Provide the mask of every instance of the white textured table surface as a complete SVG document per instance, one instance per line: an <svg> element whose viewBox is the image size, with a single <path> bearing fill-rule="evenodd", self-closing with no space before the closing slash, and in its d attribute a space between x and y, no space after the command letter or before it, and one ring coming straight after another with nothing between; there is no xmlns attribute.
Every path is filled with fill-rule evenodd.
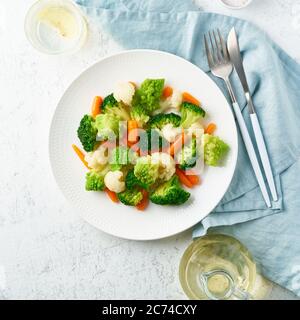
<svg viewBox="0 0 300 320"><path fill-rule="evenodd" d="M177 271L180 258L184 250L191 241L191 231L161 241L149 242L135 242L118 239L98 231L80 219L61 196L50 171L47 146L49 126L56 104L68 85L80 72L103 56L115 52L121 49L93 26L87 44L79 53L66 57L53 57L40 54L31 47L25 38L23 30L24 16L33 0L13 0L0 2L0 137L0 165L1 169L0 184L0 299L139 299L151 299L185 298L179 285ZM198 0L197 2L202 9L233 15L251 20L263 28L292 56L300 62L300 0L254 0L250 7L241 11L230 11L219 5L218 1ZM289 297L289 293L279 290L273 290L272 297L283 299Z"/></svg>

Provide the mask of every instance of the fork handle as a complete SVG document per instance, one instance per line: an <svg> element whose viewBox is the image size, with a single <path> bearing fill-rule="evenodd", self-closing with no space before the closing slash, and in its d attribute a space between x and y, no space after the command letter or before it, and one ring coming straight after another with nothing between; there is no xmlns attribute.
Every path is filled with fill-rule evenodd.
<svg viewBox="0 0 300 320"><path fill-rule="evenodd" d="M251 121L256 141L260 156L261 160L269 186L272 196L272 197L274 201L278 201L278 197L274 180L270 162L267 150L262 132L258 119L257 114L255 113L251 113L250 116Z"/></svg>
<svg viewBox="0 0 300 320"><path fill-rule="evenodd" d="M253 168L255 174L265 202L268 207L271 207L271 204L269 196L264 180L260 166L257 158L253 144L251 139L246 125L242 114L239 106L237 102L233 102L232 104L239 126L242 137L248 154L250 159L251 164Z"/></svg>

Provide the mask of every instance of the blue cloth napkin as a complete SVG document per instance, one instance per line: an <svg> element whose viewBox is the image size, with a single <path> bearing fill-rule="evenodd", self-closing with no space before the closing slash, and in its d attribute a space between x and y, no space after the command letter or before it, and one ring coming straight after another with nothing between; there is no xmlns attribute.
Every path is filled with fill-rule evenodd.
<svg viewBox="0 0 300 320"><path fill-rule="evenodd" d="M184 1L180 0L165 1L155 0L77 0L87 13L92 17L120 44L126 49L143 48L157 49L171 52L191 61L205 71L209 72L203 47L203 34L210 29L219 28L225 36L234 25L237 30L249 84L270 155L280 200L274 203L271 209L267 209L264 202L240 136L238 163L231 186L220 203L211 214L200 222L194 229L193 237L203 236L211 227L214 232L220 232L235 236L249 248L258 263L262 265L263 274L270 279L300 295L300 133L300 66L272 41L268 37L265 33L249 23L235 18L211 13L202 12L189 0ZM244 117L251 132L248 112L241 87L234 73L233 81ZM222 82L213 77L225 94L227 94Z"/></svg>

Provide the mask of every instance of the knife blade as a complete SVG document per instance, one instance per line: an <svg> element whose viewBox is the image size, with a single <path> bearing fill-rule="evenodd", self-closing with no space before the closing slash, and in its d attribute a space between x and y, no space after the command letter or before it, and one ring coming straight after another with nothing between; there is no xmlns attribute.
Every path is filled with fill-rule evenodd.
<svg viewBox="0 0 300 320"><path fill-rule="evenodd" d="M230 32L228 36L227 42L227 46L230 58L233 64L242 85L247 102L252 126L257 145L261 160L267 180L272 196L273 200L277 202L278 197L270 162L268 153L263 135L255 109L250 92L245 72L241 55L240 50L239 44L236 32L234 26Z"/></svg>
<svg viewBox="0 0 300 320"><path fill-rule="evenodd" d="M234 27L233 27L230 32L228 36L227 44L228 50L231 60L233 64L243 87L248 106L249 110L250 115L251 114L255 113L255 109L252 100L247 80L243 65L239 44L236 32Z"/></svg>

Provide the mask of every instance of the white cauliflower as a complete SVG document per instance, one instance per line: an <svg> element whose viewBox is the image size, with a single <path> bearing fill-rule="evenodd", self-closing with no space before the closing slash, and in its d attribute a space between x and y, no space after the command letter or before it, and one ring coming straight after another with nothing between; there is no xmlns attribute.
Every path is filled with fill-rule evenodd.
<svg viewBox="0 0 300 320"><path fill-rule="evenodd" d="M88 164L89 167L96 170L99 169L101 169L102 166L107 164L108 160L108 155L107 148L103 146L100 146L99 148L94 151L90 152L88 152L85 156L85 160Z"/></svg>
<svg viewBox="0 0 300 320"><path fill-rule="evenodd" d="M121 171L110 171L105 175L104 180L104 182L106 186L109 190L114 192L119 193L125 190L125 185L123 172Z"/></svg>
<svg viewBox="0 0 300 320"><path fill-rule="evenodd" d="M175 127L171 124L167 124L161 129L161 133L164 138L168 141L171 142L175 141L176 137L180 134L181 134L182 130L179 126L178 128Z"/></svg>
<svg viewBox="0 0 300 320"><path fill-rule="evenodd" d="M174 89L172 95L166 99L161 101L160 104L161 107L160 112L164 110L171 109L175 109L179 111L179 109L182 103L182 93L178 90Z"/></svg>
<svg viewBox="0 0 300 320"><path fill-rule="evenodd" d="M169 154L165 153L156 152L151 155L151 162L154 163L158 163L159 165L159 175L158 175L160 179L166 181L168 180L174 175L175 171L175 162L173 158Z"/></svg>
<svg viewBox="0 0 300 320"><path fill-rule="evenodd" d="M132 99L135 93L135 87L132 83L128 82L122 82L124 83L119 83L115 88L113 94L114 97L118 102L121 101L127 105L131 105Z"/></svg>

